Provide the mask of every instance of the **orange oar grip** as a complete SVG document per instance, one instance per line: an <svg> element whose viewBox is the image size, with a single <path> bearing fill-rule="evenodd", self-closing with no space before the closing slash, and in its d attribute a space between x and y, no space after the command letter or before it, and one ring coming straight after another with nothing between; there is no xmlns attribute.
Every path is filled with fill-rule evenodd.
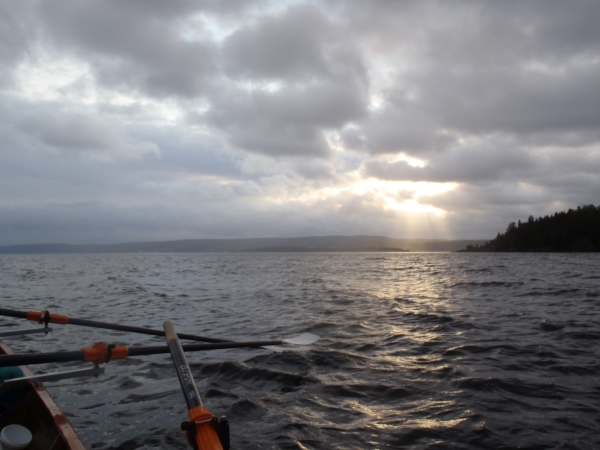
<svg viewBox="0 0 600 450"><path fill-rule="evenodd" d="M197 446L199 450L223 450L218 434L213 421L212 422L213 415L203 406L198 406L188 411L188 416L191 422L203 422L196 425L195 436Z"/></svg>
<svg viewBox="0 0 600 450"><path fill-rule="evenodd" d="M121 359L125 358L129 355L129 351L128 347L124 346L118 346L112 349L112 358L110 359Z"/></svg>
<svg viewBox="0 0 600 450"><path fill-rule="evenodd" d="M84 357L83 362L92 362L95 364L102 364L114 359L121 359L127 357L129 353L129 349L124 346L117 346L110 349L104 343L96 343L92 348L83 348ZM108 356L110 351L110 357Z"/></svg>
<svg viewBox="0 0 600 450"><path fill-rule="evenodd" d="M69 321L69 317L67 316L56 314L49 314L49 323L62 324L67 324ZM44 323L44 311L39 312L35 311L29 311L27 314L27 320L35 321L39 323Z"/></svg>

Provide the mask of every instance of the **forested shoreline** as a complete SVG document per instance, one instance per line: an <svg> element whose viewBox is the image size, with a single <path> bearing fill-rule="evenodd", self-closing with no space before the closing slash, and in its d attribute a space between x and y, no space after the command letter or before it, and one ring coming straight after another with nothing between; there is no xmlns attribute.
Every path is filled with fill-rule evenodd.
<svg viewBox="0 0 600 450"><path fill-rule="evenodd" d="M535 218L531 215L526 222L511 222L504 233L500 233L492 240L481 246L469 244L463 252L600 252L600 206L590 205L579 206L575 209L570 209L565 212L557 212L550 216Z"/></svg>

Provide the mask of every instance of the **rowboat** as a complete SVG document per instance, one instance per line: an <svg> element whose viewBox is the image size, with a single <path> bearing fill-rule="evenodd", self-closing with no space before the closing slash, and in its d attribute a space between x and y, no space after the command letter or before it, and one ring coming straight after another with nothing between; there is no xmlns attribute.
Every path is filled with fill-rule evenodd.
<svg viewBox="0 0 600 450"><path fill-rule="evenodd" d="M0 384L0 430L10 424L19 424L30 430L32 434L32 441L27 450L85 450L84 446L70 423L44 387L42 383L34 381L33 382L11 387L9 383ZM14 354L10 348L0 339L0 354L7 355ZM33 374L27 366L20 366L25 377L33 377Z"/></svg>
<svg viewBox="0 0 600 450"><path fill-rule="evenodd" d="M167 346L130 347L96 343L92 347L71 351L15 355L0 339L0 368L20 366L24 376L6 381L0 385L0 429L10 424L19 424L29 429L33 435L33 441L28 448L32 450L77 450L85 448L68 421L40 382L105 373L102 364L127 357L170 353L173 361L188 408L188 421L182 422L181 427L186 433L189 444L196 450L230 450L229 423L226 417L213 415L203 405L184 351L201 351L231 348L260 348L278 352L288 350L290 345L300 351L317 341L318 336L307 333L292 338L262 341L231 341L175 332L173 324L169 321L163 322L164 331L140 327L73 318L44 311L39 312L33 311L26 312L0 308L0 316L22 318L44 324L44 328L9 331L0 333L0 337L37 333L47 333L53 330L47 326L51 323L64 325L68 324L166 337ZM26 365L62 362L69 361L92 362L93 368L33 376ZM203 342L202 344L181 344L179 338Z"/></svg>

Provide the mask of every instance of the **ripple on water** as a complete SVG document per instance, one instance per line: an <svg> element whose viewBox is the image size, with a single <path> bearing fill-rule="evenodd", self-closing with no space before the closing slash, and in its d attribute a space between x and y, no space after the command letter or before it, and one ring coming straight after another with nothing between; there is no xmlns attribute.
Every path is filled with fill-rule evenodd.
<svg viewBox="0 0 600 450"><path fill-rule="evenodd" d="M235 340L275 339L310 331L323 337L310 351L298 353L239 349L187 354L205 404L215 413L230 416L233 448L256 449L294 449L433 448L476 449L600 448L600 344L600 256L569 254L277 254L0 255L0 282L3 308L46 310L73 316L161 329L163 320L172 319L178 331ZM125 449L188 448L179 426L187 411L169 355L157 355L110 362L100 378L66 380L49 384L49 389L90 449ZM76 350L99 341L129 345L164 345L161 338L77 327L56 327L52 337L33 335L9 341L16 351ZM0 318L2 330L22 325L12 319ZM35 368L46 371L77 366L54 364Z"/></svg>

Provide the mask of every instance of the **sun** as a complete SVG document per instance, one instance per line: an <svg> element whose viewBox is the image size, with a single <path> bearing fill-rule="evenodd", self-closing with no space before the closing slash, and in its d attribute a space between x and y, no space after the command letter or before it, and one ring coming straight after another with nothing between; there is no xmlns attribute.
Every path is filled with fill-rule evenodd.
<svg viewBox="0 0 600 450"><path fill-rule="evenodd" d="M358 195L362 195L369 193L381 198L386 208L409 213L432 213L439 217L445 216L445 211L437 207L419 202L419 198L437 195L451 190L456 188L457 184L453 183L409 182L411 181L385 181L371 178L358 181L352 188L352 192Z"/></svg>

